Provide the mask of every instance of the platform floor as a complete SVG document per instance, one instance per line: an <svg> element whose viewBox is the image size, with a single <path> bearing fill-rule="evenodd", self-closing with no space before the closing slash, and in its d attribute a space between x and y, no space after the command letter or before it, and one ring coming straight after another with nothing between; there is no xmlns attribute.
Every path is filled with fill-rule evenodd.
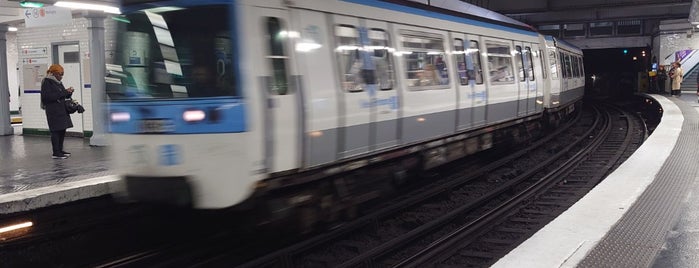
<svg viewBox="0 0 699 268"><path fill-rule="evenodd" d="M663 107L664 113L660 124L639 150L582 199L568 210L496 263L493 267L699 267L699 190L699 104L696 94L684 92L681 96L652 95Z"/></svg>
<svg viewBox="0 0 699 268"><path fill-rule="evenodd" d="M76 137L66 137L64 143L65 150L71 153L71 157L67 159L51 159L51 145L50 138L46 136L28 136L22 135L22 124L13 124L14 135L0 136L0 191L0 214L12 213L41 207L53 204L63 203L110 193L104 188L108 185L95 185L96 181L105 182L117 180L110 169L108 147L94 147L89 145L89 139Z"/></svg>

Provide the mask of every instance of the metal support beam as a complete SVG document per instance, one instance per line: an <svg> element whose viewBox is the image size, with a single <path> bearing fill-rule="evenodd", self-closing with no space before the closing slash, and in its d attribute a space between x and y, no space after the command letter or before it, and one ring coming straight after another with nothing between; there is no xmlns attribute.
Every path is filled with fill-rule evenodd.
<svg viewBox="0 0 699 268"><path fill-rule="evenodd" d="M8 76L6 34L8 31L8 26L4 24L0 24L0 135L6 136L7 135L13 135L14 131L11 125L10 118L9 102L10 96L8 80Z"/></svg>
<svg viewBox="0 0 699 268"><path fill-rule="evenodd" d="M105 13L101 11L85 11L83 16L89 20L88 30L90 53L90 69L91 91L93 130L93 134L90 140L90 146L107 146L108 142L105 124L105 120L106 116L104 112L104 105L106 101L105 96L105 30L104 21L106 17Z"/></svg>

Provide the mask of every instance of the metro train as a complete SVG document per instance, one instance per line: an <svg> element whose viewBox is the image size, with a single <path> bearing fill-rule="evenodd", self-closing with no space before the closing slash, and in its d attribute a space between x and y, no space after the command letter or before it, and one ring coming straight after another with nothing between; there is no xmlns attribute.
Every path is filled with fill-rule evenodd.
<svg viewBox="0 0 699 268"><path fill-rule="evenodd" d="M581 50L560 40L539 33L527 25L456 0L429 5L414 1L384 0L170 0L164 1L122 0L124 14L117 17L118 41L114 62L107 67L108 120L115 165L125 183L129 199L178 205L199 209L248 208L264 203L278 211L297 208L311 209L319 217L332 218L395 189L413 172L427 170L481 151L531 137L538 131L559 125L580 107L584 93L584 75Z"/></svg>

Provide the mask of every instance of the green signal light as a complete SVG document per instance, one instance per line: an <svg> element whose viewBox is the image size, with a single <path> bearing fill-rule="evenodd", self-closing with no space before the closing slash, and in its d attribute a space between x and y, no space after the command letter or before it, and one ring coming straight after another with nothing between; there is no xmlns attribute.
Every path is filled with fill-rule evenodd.
<svg viewBox="0 0 699 268"><path fill-rule="evenodd" d="M624 54L628 54L628 50L626 49L624 49L623 52Z"/></svg>

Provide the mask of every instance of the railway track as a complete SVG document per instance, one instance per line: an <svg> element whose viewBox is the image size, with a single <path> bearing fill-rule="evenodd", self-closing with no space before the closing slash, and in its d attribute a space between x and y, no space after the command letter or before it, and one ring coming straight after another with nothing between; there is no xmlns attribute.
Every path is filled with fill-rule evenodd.
<svg viewBox="0 0 699 268"><path fill-rule="evenodd" d="M0 249L48 248L90 237L80 246L87 248L96 241L110 240L114 241L93 257L58 263L81 266L110 267L208 267L212 266L239 267L358 267L385 266L398 267L435 266L482 267L491 264L575 202L635 150L647 136L644 123L635 115L605 106L599 110L611 110L604 117L591 112L580 113L575 122L505 157L485 163L452 166L435 174L432 182L375 208L373 212L354 220L340 224L300 242L293 238L258 235L231 227L237 216L231 215L226 218L192 220L191 216L174 218L159 210L127 211L104 215L84 213L60 228L15 241L0 241ZM64 255L63 259L85 255L78 251L58 251L37 256L37 261L13 262L18 265L43 263L52 256ZM136 242L145 241L143 245L127 247L128 241ZM84 226L71 226L84 219ZM206 222L217 222L217 226L206 226ZM270 244L289 246L274 249ZM121 226L131 224L140 226L132 228ZM102 206L93 211L110 209ZM269 253L259 257L261 251ZM23 256L19 253L10 256Z"/></svg>

